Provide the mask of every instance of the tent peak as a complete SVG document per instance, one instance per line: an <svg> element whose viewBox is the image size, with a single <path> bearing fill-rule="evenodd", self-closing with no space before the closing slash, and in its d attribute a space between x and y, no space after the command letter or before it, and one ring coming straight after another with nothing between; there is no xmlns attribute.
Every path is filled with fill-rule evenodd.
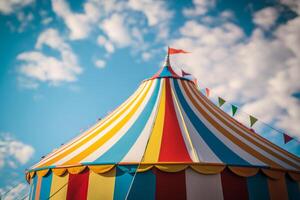
<svg viewBox="0 0 300 200"><path fill-rule="evenodd" d="M157 78L168 77L175 78L179 78L180 76L176 74L174 70L172 68L170 62L169 48L168 46L168 51L163 65L157 73L152 77L150 78L152 79Z"/></svg>

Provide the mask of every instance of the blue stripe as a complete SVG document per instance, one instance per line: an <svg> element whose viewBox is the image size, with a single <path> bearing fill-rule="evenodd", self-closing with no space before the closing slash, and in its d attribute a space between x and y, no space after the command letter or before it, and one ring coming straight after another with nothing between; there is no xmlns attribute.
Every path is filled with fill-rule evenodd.
<svg viewBox="0 0 300 200"><path fill-rule="evenodd" d="M300 198L300 186L298 185L299 183L293 180L288 176L286 176L286 182L288 193L289 200L299 200Z"/></svg>
<svg viewBox="0 0 300 200"><path fill-rule="evenodd" d="M115 184L114 193L114 200L123 200L125 199L131 183L134 173L130 173L126 172L126 169L124 172L124 169L120 169L118 166L116 169L116 172ZM130 168L129 171L131 170Z"/></svg>
<svg viewBox="0 0 300 200"><path fill-rule="evenodd" d="M268 178L260 173L258 173L254 176L250 177L247 178L247 183L249 198L249 200L265 200L269 199L268 184L267 179Z"/></svg>
<svg viewBox="0 0 300 200"><path fill-rule="evenodd" d="M128 197L128 200L141 200L139 199L148 200L153 200L155 199L156 185L156 179L155 174L153 174L152 170L149 170L145 172L141 172L137 173L133 182L133 184Z"/></svg>
<svg viewBox="0 0 300 200"><path fill-rule="evenodd" d="M34 200L36 192L37 178L38 180L37 174L36 174L33 179L32 183L33 185L32 184L33 189L32 193L31 193L29 198L30 200Z"/></svg>
<svg viewBox="0 0 300 200"><path fill-rule="evenodd" d="M175 80L173 81L176 93L179 99L180 103L191 122L199 134L205 142L212 150L217 156L219 158L225 163L228 164L249 165L251 165L249 163L240 157L229 148L214 135L204 124L197 116L188 104L184 97L177 81Z"/></svg>
<svg viewBox="0 0 300 200"><path fill-rule="evenodd" d="M155 88L146 106L138 118L123 137L112 147L99 158L93 162L96 163L109 162L113 162L117 163L120 162L130 149L136 141L138 137L141 133L146 125L147 122L150 116L157 99L160 87L160 81L157 81Z"/></svg>
<svg viewBox="0 0 300 200"><path fill-rule="evenodd" d="M169 70L167 66L165 66L159 76L160 77L168 77L173 76L171 72Z"/></svg>
<svg viewBox="0 0 300 200"><path fill-rule="evenodd" d="M49 173L48 175L43 177L42 179L41 186L40 195L40 199L48 199L50 195L50 192L52 180L53 173Z"/></svg>

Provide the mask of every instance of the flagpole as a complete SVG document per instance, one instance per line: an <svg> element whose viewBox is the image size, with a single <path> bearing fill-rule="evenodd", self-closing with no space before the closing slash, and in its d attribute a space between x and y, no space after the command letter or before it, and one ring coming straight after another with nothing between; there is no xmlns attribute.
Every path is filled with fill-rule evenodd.
<svg viewBox="0 0 300 200"><path fill-rule="evenodd" d="M169 53L170 52L169 49L170 49L168 45L168 48L167 55L165 60L164 67L166 66L170 66Z"/></svg>

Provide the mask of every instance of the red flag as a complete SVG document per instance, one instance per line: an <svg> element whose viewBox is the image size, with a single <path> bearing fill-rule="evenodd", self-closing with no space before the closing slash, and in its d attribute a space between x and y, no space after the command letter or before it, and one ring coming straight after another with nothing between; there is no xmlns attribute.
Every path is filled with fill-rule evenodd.
<svg viewBox="0 0 300 200"><path fill-rule="evenodd" d="M283 132L284 142L285 144L292 140L293 138L290 136L284 133Z"/></svg>
<svg viewBox="0 0 300 200"><path fill-rule="evenodd" d="M180 49L168 48L168 52L169 56L171 54L186 53L191 53L184 50Z"/></svg>
<svg viewBox="0 0 300 200"><path fill-rule="evenodd" d="M207 98L208 97L210 96L210 89L209 88L205 88Z"/></svg>
<svg viewBox="0 0 300 200"><path fill-rule="evenodd" d="M181 70L182 74L182 76L191 75L191 74L186 72L183 70Z"/></svg>

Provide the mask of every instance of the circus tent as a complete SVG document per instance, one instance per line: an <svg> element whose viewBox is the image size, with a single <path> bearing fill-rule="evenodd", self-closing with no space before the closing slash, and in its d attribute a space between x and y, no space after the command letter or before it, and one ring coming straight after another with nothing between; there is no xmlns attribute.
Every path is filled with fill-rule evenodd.
<svg viewBox="0 0 300 200"><path fill-rule="evenodd" d="M254 132L231 117L214 104L198 90L194 82L184 77L177 75L171 67L168 54L164 66L152 77L143 81L134 93L121 105L115 110L88 130L43 158L26 172L26 178L30 185L30 199L198 199L300 199L300 158L282 149Z"/></svg>

